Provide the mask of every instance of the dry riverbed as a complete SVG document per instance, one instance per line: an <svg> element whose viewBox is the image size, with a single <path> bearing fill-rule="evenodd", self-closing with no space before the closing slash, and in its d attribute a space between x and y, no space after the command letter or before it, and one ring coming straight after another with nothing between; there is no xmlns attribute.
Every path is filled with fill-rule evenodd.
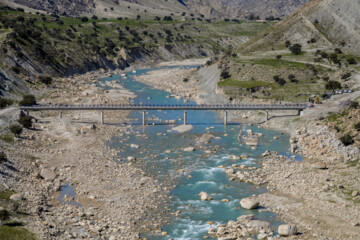
<svg viewBox="0 0 360 240"><path fill-rule="evenodd" d="M100 112L64 112L62 120L58 117L58 113L44 112L30 114L37 120L32 130L25 130L23 134L12 143L3 144L3 147L8 158L8 163L0 165L0 183L4 190L9 189L13 190L19 194L13 196L9 206L14 213L14 219L19 218L21 212L29 216L18 220L27 222L26 227L35 233L41 239L138 239L140 230L145 227L160 231L160 222L156 219L149 218L149 213L161 214L157 209L161 203L165 201L166 192L164 186L148 176L145 172L133 167L131 163L120 163L113 161L117 159L117 152L107 147L105 143L114 135L126 136L132 134L132 128L124 125L116 126L98 124L100 117ZM136 96L119 85L113 90L105 90L95 86L98 77L102 77L107 73L99 72L78 77L57 80L53 88L48 90L41 102L46 103L125 103ZM58 200L60 186L68 183L75 187L76 197L65 196L63 203ZM128 113L105 112L105 121L121 123L126 119ZM13 114L14 121L19 114L16 110ZM75 202L83 207L75 206L69 203ZM130 147L130 143L124 143L125 147ZM19 207L14 209L13 204Z"/></svg>

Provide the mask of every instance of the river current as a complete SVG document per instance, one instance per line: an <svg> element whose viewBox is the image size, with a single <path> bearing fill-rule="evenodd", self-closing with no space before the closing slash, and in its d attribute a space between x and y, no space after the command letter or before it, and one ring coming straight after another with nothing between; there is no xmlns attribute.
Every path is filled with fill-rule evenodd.
<svg viewBox="0 0 360 240"><path fill-rule="evenodd" d="M268 221L275 232L280 222L276 214L267 211L242 209L239 202L242 198L264 193L267 189L236 181L230 181L223 168L218 166L228 167L234 164L241 165L258 166L262 159L261 154L267 150L276 151L284 155L290 156L289 150L289 135L280 132L237 123L231 123L225 127L221 115L214 111L188 111L188 123L194 126L193 130L186 133L178 133L171 131L172 126L164 124L164 120L178 120L178 124L182 124L183 111L147 111L148 126L142 127L142 113L134 111L131 115L129 124L133 125L134 133L129 136L114 136L111 141L111 147L121 150L120 156L125 162L127 156L133 156L142 160L136 166L147 172L161 181L173 179L177 186L170 192L172 199L169 210L177 215L170 215L170 223L162 227L163 231L169 232L168 236L147 233L143 235L149 239L203 239L207 234L208 229L219 224L224 224L244 214L254 214L257 219ZM184 99L171 98L168 92L156 89L134 80L134 76L143 74L160 68L149 68L150 69L139 69L135 72L128 72L126 77L118 75L103 79L102 81L117 81L130 91L134 92L137 96L131 103L157 104L196 104L192 100L184 103ZM256 133L262 133L258 147L254 150L237 140L240 131L245 132L249 129ZM196 139L205 133L210 133L216 137L204 148L196 143ZM199 195L201 191L207 192L213 197L213 201L201 201ZM181 149L194 145L196 152L185 152ZM247 159L235 160L228 157L233 156L247 155ZM140 145L139 149L130 148L129 143ZM185 68L193 68L198 66L181 66ZM227 198L228 202L220 201ZM275 135L280 138L274 140ZM176 68L180 66L163 68Z"/></svg>

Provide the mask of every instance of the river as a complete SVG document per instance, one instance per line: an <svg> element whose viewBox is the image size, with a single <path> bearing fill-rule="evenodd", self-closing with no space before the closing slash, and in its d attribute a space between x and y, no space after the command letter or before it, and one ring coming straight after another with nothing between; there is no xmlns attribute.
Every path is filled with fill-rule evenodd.
<svg viewBox="0 0 360 240"><path fill-rule="evenodd" d="M171 131L172 126L164 124L165 120L178 120L178 124L182 124L183 111L148 111L147 115L149 126L141 126L141 112L132 112L129 124L133 125L133 134L129 136L114 136L110 142L110 146L121 151L120 157L125 161L127 156L135 156L138 160L135 165L160 181L173 181L177 186L170 191L171 201L169 207L169 215L170 222L162 227L163 231L169 232L169 236L161 236L160 234L146 233L143 236L149 239L203 239L207 234L208 229L222 223L226 223L230 220L235 220L238 216L246 214L254 214L257 219L269 221L274 231L281 222L275 214L269 211L255 210L245 210L240 207L239 202L242 198L264 193L267 189L236 181L229 181L222 166L226 167L236 164L243 164L256 167L261 161L261 154L267 150L276 151L284 155L290 156L289 150L289 135L280 132L236 123L231 123L225 127L219 114L213 111L188 111L188 123L194 126L193 130L186 133L178 133ZM117 81L127 89L135 93L137 96L132 103L175 104L196 104L191 101L184 103L184 99L169 98L169 92L158 90L134 80L134 76L146 73L160 68L150 68L148 69L140 69L135 72L128 72L126 77L118 75L103 79L103 81ZM258 147L253 150L237 140L240 131L246 132L249 128L254 132L263 134ZM204 146L198 144L196 139L205 133L209 133L215 136L211 143ZM213 197L213 201L201 201L199 194L203 190ZM247 155L247 159L235 160L228 157L232 155ZM196 152L185 152L181 149L194 145ZM130 148L129 143L140 145L139 149ZM181 66L185 68L193 68L198 66ZM227 198L228 202L220 201ZM274 136L280 136L275 141Z"/></svg>

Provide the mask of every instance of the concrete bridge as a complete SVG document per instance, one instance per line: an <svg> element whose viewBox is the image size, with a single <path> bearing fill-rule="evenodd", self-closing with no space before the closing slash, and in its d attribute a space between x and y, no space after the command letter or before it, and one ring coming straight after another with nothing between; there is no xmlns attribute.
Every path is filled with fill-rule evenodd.
<svg viewBox="0 0 360 240"><path fill-rule="evenodd" d="M224 111L224 125L227 125L227 111L244 110L261 110L266 111L266 122L269 118L269 114L268 111L275 110L294 110L298 111L299 116L301 111L309 107L305 104L212 104L210 105L206 104L194 105L182 104L178 105L174 104L120 104L116 105L102 104L93 104L89 105L85 104L80 105L58 104L56 105L43 105L21 106L20 109L26 112L28 116L30 111L59 111L60 118L62 118L62 111L100 111L101 115L101 124L104 124L104 111L137 110L142 111L143 115L143 125L146 125L146 111L153 110L184 110L184 125L188 124L187 123L187 110L207 110Z"/></svg>

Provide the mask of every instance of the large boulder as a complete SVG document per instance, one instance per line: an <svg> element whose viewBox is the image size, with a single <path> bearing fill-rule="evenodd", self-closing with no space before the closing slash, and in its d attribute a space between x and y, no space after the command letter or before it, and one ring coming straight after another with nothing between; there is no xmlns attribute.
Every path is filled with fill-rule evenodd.
<svg viewBox="0 0 360 240"><path fill-rule="evenodd" d="M199 143L204 144L210 143L212 138L216 137L215 136L211 134L206 133L202 135L198 140Z"/></svg>
<svg viewBox="0 0 360 240"><path fill-rule="evenodd" d="M202 191L202 192L199 193L199 197L200 196L202 201L208 201L212 200L212 197L207 193Z"/></svg>
<svg viewBox="0 0 360 240"><path fill-rule="evenodd" d="M260 203L260 202L254 199L248 198L244 198L240 201L240 206L241 204L242 208L250 210L253 209L257 209Z"/></svg>
<svg viewBox="0 0 360 240"><path fill-rule="evenodd" d="M53 171L49 169L43 168L40 173L40 176L46 180L52 181L53 180L56 178L56 173Z"/></svg>
<svg viewBox="0 0 360 240"><path fill-rule="evenodd" d="M17 193L10 196L11 201L12 200L15 201L19 201L23 200L23 194L19 193Z"/></svg>
<svg viewBox="0 0 360 240"><path fill-rule="evenodd" d="M188 148L184 148L183 151L187 152L191 152L195 151L195 148L193 147L186 147Z"/></svg>
<svg viewBox="0 0 360 240"><path fill-rule="evenodd" d="M297 233L297 226L293 225L285 224L284 225L280 225L278 228L279 235L282 236L287 236L296 235Z"/></svg>

